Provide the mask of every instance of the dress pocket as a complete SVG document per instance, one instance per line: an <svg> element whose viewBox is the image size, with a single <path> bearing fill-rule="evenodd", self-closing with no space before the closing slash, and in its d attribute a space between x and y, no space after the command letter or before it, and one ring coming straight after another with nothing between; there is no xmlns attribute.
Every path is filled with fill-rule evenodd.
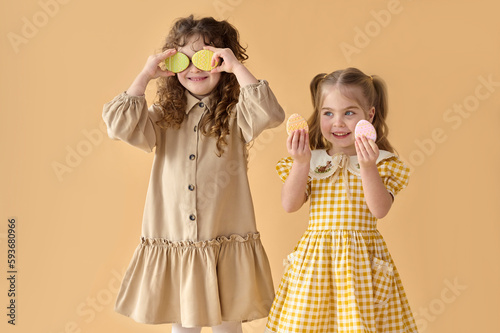
<svg viewBox="0 0 500 333"><path fill-rule="evenodd" d="M295 259L296 255L296 251L291 253L287 256L287 258L283 260L283 265L285 273L287 272L290 267L293 263Z"/></svg>
<svg viewBox="0 0 500 333"><path fill-rule="evenodd" d="M372 280L374 303L378 306L385 304L389 300L393 284L394 277L393 266L391 263L382 260L374 257L372 260Z"/></svg>

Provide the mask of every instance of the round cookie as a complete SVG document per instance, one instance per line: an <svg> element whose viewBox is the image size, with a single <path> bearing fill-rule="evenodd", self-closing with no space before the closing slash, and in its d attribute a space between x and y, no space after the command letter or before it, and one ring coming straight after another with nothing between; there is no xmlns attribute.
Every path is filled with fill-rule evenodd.
<svg viewBox="0 0 500 333"><path fill-rule="evenodd" d="M189 65L190 61L188 57L184 54L180 52L177 52L177 53L170 57L166 59L165 60L166 69L174 73L178 73L184 71Z"/></svg>
<svg viewBox="0 0 500 333"><path fill-rule="evenodd" d="M309 128L306 120L299 114L295 113L290 116L287 121L286 128L288 135L290 135L293 131L301 129L305 129L307 133L309 130Z"/></svg>
<svg viewBox="0 0 500 333"><path fill-rule="evenodd" d="M192 60L193 64L199 69L205 71L210 71L216 67L217 67L217 63L216 66L211 66L211 62L214 52L213 52L209 50L200 50L193 55Z"/></svg>
<svg viewBox="0 0 500 333"><path fill-rule="evenodd" d="M376 131L374 127L369 121L365 120L361 120L356 124L355 129L355 136L356 140L359 137L364 136L368 139L371 139L372 141L376 141L377 136Z"/></svg>

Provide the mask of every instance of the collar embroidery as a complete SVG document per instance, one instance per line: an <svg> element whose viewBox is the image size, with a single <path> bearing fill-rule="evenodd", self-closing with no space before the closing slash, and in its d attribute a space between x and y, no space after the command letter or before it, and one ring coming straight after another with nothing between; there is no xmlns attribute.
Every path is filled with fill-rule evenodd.
<svg viewBox="0 0 500 333"><path fill-rule="evenodd" d="M332 168L332 162L327 160L326 165L322 166L317 166L314 170L315 173L319 174L323 174L329 172Z"/></svg>
<svg viewBox="0 0 500 333"><path fill-rule="evenodd" d="M339 153L332 156L328 155L327 150L313 150L310 165L309 176L313 179L324 179L331 178L330 183L335 183L339 178L342 173L342 180L349 202L351 199L350 190L348 182L347 172L360 177L360 167L356 156L349 156L343 153ZM377 160L377 164L382 161L396 155L381 149Z"/></svg>

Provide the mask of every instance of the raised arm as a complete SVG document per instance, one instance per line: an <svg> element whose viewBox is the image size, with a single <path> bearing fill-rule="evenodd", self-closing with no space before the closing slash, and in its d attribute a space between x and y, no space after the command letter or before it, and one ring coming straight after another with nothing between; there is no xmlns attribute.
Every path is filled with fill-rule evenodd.
<svg viewBox="0 0 500 333"><path fill-rule="evenodd" d="M103 112L103 119L107 126L108 134L110 138L124 141L147 152L151 152L156 143L156 138L155 127L152 119L155 117L154 112L148 109L147 103L144 94L149 81L160 76L169 76L174 74L170 72L162 70L158 65L166 58L176 52L175 50L168 50L162 53L150 56L147 61L144 67L126 92L119 95L109 102L104 105Z"/></svg>
<svg viewBox="0 0 500 333"><path fill-rule="evenodd" d="M263 130L275 127L282 123L285 117L285 112L278 102L268 83L263 80L259 81L255 77L246 67L245 65L239 62L229 48L222 49L209 46L203 47L215 53L212 58L212 66L216 63L221 64L212 70L213 73L222 72L233 73L235 76L240 86L240 91L239 100L236 106L237 119L238 125L242 132L243 137L247 143L255 139Z"/></svg>
<svg viewBox="0 0 500 333"><path fill-rule="evenodd" d="M311 151L309 147L309 142L308 133L304 130L296 130L287 138L287 148L289 153L293 159L292 167L288 176L282 188L281 197L282 206L286 212L294 212L301 208L307 199L306 193L308 176L309 172L311 156Z"/></svg>
<svg viewBox="0 0 500 333"><path fill-rule="evenodd" d="M127 90L127 94L131 96L140 96L144 95L146 89L149 82L150 81L159 77L163 77L174 76L175 73L166 70L162 70L159 66L165 59L173 55L177 52L175 49L170 49L161 53L149 56L147 61L144 67Z"/></svg>
<svg viewBox="0 0 500 333"><path fill-rule="evenodd" d="M220 66L215 67L212 71L213 73L222 72L233 73L236 77L241 88L250 84L255 84L259 82L248 69L243 64L238 61L231 49L227 48L217 48L210 46L206 46L203 48L214 52L212 59L212 66L219 62Z"/></svg>
<svg viewBox="0 0 500 333"><path fill-rule="evenodd" d="M391 193L387 190L379 173L376 162L379 155L379 150L377 145L371 140L362 137L357 139L355 144L359 163L365 200L371 213L378 219L385 217L392 206L393 200Z"/></svg>

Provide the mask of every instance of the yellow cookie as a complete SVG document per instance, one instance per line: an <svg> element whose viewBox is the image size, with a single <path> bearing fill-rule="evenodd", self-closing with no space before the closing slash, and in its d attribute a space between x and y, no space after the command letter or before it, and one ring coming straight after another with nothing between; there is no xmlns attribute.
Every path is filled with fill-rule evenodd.
<svg viewBox="0 0 500 333"><path fill-rule="evenodd" d="M178 52L177 53L170 57L166 59L165 60L166 69L174 73L178 73L183 71L189 66L190 60L185 54Z"/></svg>
<svg viewBox="0 0 500 333"><path fill-rule="evenodd" d="M217 63L216 66L211 66L211 62L213 54L214 54L212 51L208 50L200 50L193 55L192 60L193 64L199 69L205 71L210 71L216 67L217 67Z"/></svg>
<svg viewBox="0 0 500 333"><path fill-rule="evenodd" d="M295 113L290 116L287 121L286 127L288 135L290 135L293 131L301 129L305 129L307 133L309 130L309 128L306 120L299 114Z"/></svg>

